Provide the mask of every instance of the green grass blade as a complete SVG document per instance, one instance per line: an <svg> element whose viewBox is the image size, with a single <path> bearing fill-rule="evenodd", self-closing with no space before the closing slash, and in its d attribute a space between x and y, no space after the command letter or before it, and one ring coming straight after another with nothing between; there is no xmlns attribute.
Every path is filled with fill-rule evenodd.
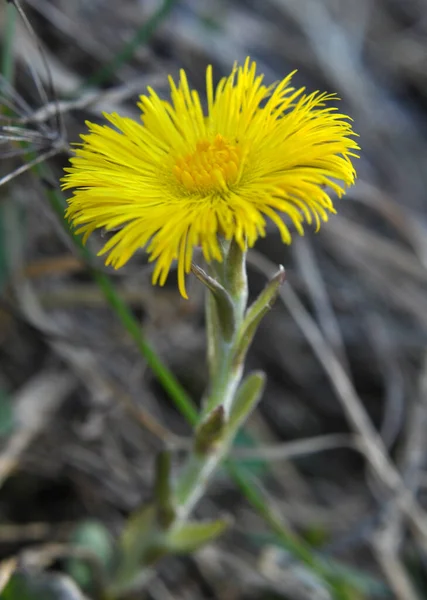
<svg viewBox="0 0 427 600"><path fill-rule="evenodd" d="M329 588L335 600L350 600L354 597L347 583L337 574L331 574L331 570L324 561L320 559L309 545L292 532L286 529L280 518L273 509L269 506L257 484L254 483L243 467L237 465L231 461L227 461L226 466L229 473L243 494L255 510L263 519L275 534L280 542L292 555L307 567L311 569Z"/></svg>
<svg viewBox="0 0 427 600"><path fill-rule="evenodd" d="M190 397L173 374L163 363L144 336L140 325L133 315L130 309L119 295L109 277L92 266L94 258L91 253L82 243L79 237L75 235L64 217L65 200L61 192L56 189L48 188L46 192L51 206L59 218L62 225L73 241L80 255L88 266L95 281L103 293L108 303L132 338L143 357L162 386L169 395L182 415L192 424L197 423L198 413ZM44 180L52 180L52 175L46 165L40 164L33 167L37 174Z"/></svg>
<svg viewBox="0 0 427 600"><path fill-rule="evenodd" d="M159 8L136 32L129 42L127 42L124 46L116 55L111 62L105 65L86 80L82 86L78 91L89 86L98 86L111 78L120 67L131 59L138 47L147 43L163 20L167 17L177 0L164 0Z"/></svg>

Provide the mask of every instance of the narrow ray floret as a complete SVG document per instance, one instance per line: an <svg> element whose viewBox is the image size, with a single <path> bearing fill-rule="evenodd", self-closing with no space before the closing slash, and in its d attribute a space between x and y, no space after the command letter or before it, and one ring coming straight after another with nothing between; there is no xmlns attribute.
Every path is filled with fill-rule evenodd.
<svg viewBox="0 0 427 600"><path fill-rule="evenodd" d="M162 100L152 88L140 98L141 123L117 114L103 114L110 124L100 125L88 122L89 133L83 135L62 181L64 189L74 188L74 193L68 202L67 216L86 239L97 227L115 232L99 253L107 255L106 263L118 268L126 263L137 250L144 247L151 261L155 261L153 283L164 284L173 262L177 259L179 290L186 298L185 275L190 271L194 247L200 246L206 261L221 261L220 238L235 239L242 249L253 246L259 236L264 236L267 218L276 223L284 243L290 243L292 227L303 236L303 222L319 224L335 211L328 189L340 197L356 178L352 161L358 149L349 117L340 113L331 102L338 100L334 94L316 92L308 94L291 86L292 74L272 85L264 84L262 75L256 73L256 63L247 58L243 66L237 66L214 87L211 66L206 70L206 107L204 111L198 92L190 89L185 72L181 70L178 86L170 76L171 97L169 101Z"/></svg>

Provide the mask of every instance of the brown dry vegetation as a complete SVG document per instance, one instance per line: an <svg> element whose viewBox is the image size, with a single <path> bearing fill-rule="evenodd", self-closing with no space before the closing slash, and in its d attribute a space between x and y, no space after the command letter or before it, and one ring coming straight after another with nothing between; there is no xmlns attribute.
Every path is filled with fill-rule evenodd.
<svg viewBox="0 0 427 600"><path fill-rule="evenodd" d="M44 48L70 141L76 141L86 119L100 120L102 111L115 111L137 118L136 100L149 84L167 93L167 75L185 67L192 84L202 90L205 66L212 62L218 75L227 73L232 63L251 55L270 82L297 68L296 84L339 93L342 111L352 115L362 150L357 184L338 205L338 213L317 235L312 231L285 249L273 229L250 256L250 286L254 294L262 288L266 275L280 262L287 270L287 282L280 300L264 321L250 353L248 368L264 369L269 379L264 399L245 430L254 443L249 449L236 448L235 458L246 458L250 475L259 478L285 523L318 546L319 553L345 563L365 585L358 597L427 598L426 558L427 520L425 515L427 394L427 201L427 5L425 0L178 0L126 63L113 67L99 86L90 79L106 67L161 3L141 0L28 0L23 6ZM65 151L49 161L53 173L45 180L27 171L0 189L1 238L0 373L2 448L0 455L0 552L3 559L36 545L42 552L52 543L68 543L77 525L89 517L101 520L115 536L129 511L151 497L154 454L166 444L176 449L177 463L184 452L190 430L111 309L47 202L46 191L55 186L68 157ZM207 598L278 597L294 599L322 598L315 582L286 554L225 473L220 473L197 511L202 517L223 512L234 515L234 526L221 541L187 559L168 559L147 587L148 598ZM202 287L192 280L189 301L180 300L173 278L164 289L150 287L150 268L142 252L125 268L111 274L98 259L95 266L110 274L121 295L132 308L146 336L197 403L206 382ZM39 67L38 50L25 27L18 20L15 33L16 89L30 105L32 118L56 107L37 95L28 65ZM1 177L22 164L22 157L1 160ZM53 100L43 67L39 68L49 99ZM7 11L0 5L4 40ZM96 252L102 241L94 236L89 245Z"/></svg>

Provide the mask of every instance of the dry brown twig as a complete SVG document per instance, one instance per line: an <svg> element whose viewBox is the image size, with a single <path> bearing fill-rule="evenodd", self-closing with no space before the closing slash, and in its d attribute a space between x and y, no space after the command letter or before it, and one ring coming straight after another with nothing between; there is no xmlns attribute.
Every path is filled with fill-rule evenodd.
<svg viewBox="0 0 427 600"><path fill-rule="evenodd" d="M6 244L12 268L11 286L20 309L25 316L28 322L45 335L49 345L71 368L78 378L88 389L93 397L98 399L102 403L109 399L119 402L145 428L168 445L172 446L176 445L181 446L183 442L179 437L173 435L142 407L136 407L129 396L120 390L99 371L95 355L86 347L82 347L71 341L69 332L52 320L42 306L29 278L25 274L25 265L22 246L16 233L19 229L16 220L16 213L12 210L5 210L5 221L7 228Z"/></svg>
<svg viewBox="0 0 427 600"><path fill-rule="evenodd" d="M425 513L415 500L415 489L408 490L399 473L391 461L381 438L374 428L364 408L353 387L344 367L312 318L307 312L288 282L287 286L280 291L280 296L312 347L318 359L324 368L341 402L348 419L359 436L360 446L374 473L393 495L389 502L392 509L385 512L386 526L380 531L374 531L371 540L379 562L392 588L400 600L418 600L418 595L399 557L399 534L401 526L401 516L403 512L415 529L424 549L427 547L427 530ZM250 257L251 264L261 271L274 272L274 265L257 253L253 253ZM416 435L417 442L412 442L410 455L421 456L419 439L424 437ZM423 429L426 417L419 415ZM427 392L423 389L424 397L427 397Z"/></svg>
<svg viewBox="0 0 427 600"><path fill-rule="evenodd" d="M121 114L129 113L131 116L137 111L126 109L122 104L131 97L144 92L148 85L155 87L161 87L165 82L165 74L156 74L158 73L131 79L124 84L107 90L100 90L88 91L71 100L61 100L56 103L51 101L28 115L17 120L17 122L23 124L44 122L56 114L58 111L63 114L76 110L89 110L98 116L104 112L114 112L120 110Z"/></svg>
<svg viewBox="0 0 427 600"><path fill-rule="evenodd" d="M291 442L280 443L271 445L265 445L254 448L237 448L233 450L232 457L240 461L250 461L255 459L268 461L283 460L287 460L308 454L312 454L328 450L346 447L361 451L362 444L358 440L357 436L345 434L331 434L329 435L317 436L305 439L301 439Z"/></svg>
<svg viewBox="0 0 427 600"><path fill-rule="evenodd" d="M377 557L397 598L404 600L418 600L419 597L399 557L400 548L403 535L404 519L400 498L403 494L403 490L387 503L383 512L380 525L371 537L371 543ZM421 481L421 470L426 448L425 435L425 429L427 422L427 356L422 371L420 382L419 397L413 410L412 418L408 420L407 432L408 437L405 449L400 462L400 468L406 487L406 492L415 497Z"/></svg>
<svg viewBox="0 0 427 600"><path fill-rule="evenodd" d="M367 414L344 369L313 319L306 310L289 283L280 290L280 297L307 339L319 361L322 365L341 403L345 413L352 427L360 437L360 441L373 472L390 493L395 495L400 507L404 512L422 541L423 547L427 549L427 520L424 512L406 488L396 468L390 459L381 438L373 426ZM248 261L250 265L268 276L275 270L274 264L258 253L253 252L249 254Z"/></svg>
<svg viewBox="0 0 427 600"><path fill-rule="evenodd" d="M404 516L399 498L403 494L403 490L390 500L384 509L380 525L372 537L371 542L378 559L395 593L397 598L404 600L417 600L419 597L399 557L404 525ZM425 457L426 447L425 430L427 423L427 356L426 354L421 371L418 394L411 415L407 422L407 438L403 453L400 460L400 469L406 488L406 492L415 497L421 483L422 469Z"/></svg>
<svg viewBox="0 0 427 600"><path fill-rule="evenodd" d="M7 559L0 562L0 594L4 590L8 583L10 579L16 570L18 561L15 557L12 557Z"/></svg>
<svg viewBox="0 0 427 600"><path fill-rule="evenodd" d="M41 432L48 426L53 415L65 398L76 387L76 380L70 373L47 371L41 373L28 381L16 395L14 401L14 415L17 422L17 429L11 436L0 455L0 487L11 474L19 465L22 455Z"/></svg>
<svg viewBox="0 0 427 600"><path fill-rule="evenodd" d="M324 281L309 240L304 238L299 238L294 241L292 246L297 268L299 268L308 291L317 316L317 319L324 335L330 344L342 364L349 374L350 372L343 339L337 319L329 298Z"/></svg>
<svg viewBox="0 0 427 600"><path fill-rule="evenodd" d="M382 521L379 528L372 538L372 544L378 559L397 597L403 600L417 600L419 596L399 558L400 547L403 536L404 521L402 507L398 498L403 494L403 490L389 502L384 511ZM411 415L407 420L406 431L406 440L400 460L399 465L406 488L406 492L415 497L422 481L422 472L427 446L425 435L425 430L427 423L427 354L425 354L421 368L417 393ZM418 233L420 225L409 216L405 214L402 220L404 234L412 245L420 264L427 274L427 257L425 243L420 241Z"/></svg>

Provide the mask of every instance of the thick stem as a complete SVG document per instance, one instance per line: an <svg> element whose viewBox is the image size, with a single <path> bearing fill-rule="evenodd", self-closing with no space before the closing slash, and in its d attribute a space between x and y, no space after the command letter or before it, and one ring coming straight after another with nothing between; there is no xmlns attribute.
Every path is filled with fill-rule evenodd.
<svg viewBox="0 0 427 600"><path fill-rule="evenodd" d="M209 355L211 379L207 395L203 403L202 422L219 406L223 408L225 419L228 419L236 392L242 377L243 365L236 365L234 359L236 343L246 307L248 293L245 262L245 255L234 242L224 246L224 259L223 263L215 265L213 273L224 288L229 292L232 299L235 324L235 333L231 340L225 340L218 325L218 321L214 313L216 307L211 303L209 307L210 314L206 317L213 320L213 327L207 326ZM215 470L226 454L232 441L228 436L224 436L207 451L201 455L195 451L191 453L176 484L175 499L179 519L185 519L206 490L207 485Z"/></svg>
<svg viewBox="0 0 427 600"><path fill-rule="evenodd" d="M143 521L141 530L129 533L126 553L133 555L140 552L140 537L144 537L144 557L151 556L147 550L159 548L159 539L163 541L160 546L163 553L168 553L168 540L188 523L190 514L198 501L206 492L208 484L216 470L229 451L238 428L253 408L254 402L242 403L241 394L236 394L242 379L243 364L236 362L236 350L241 334L247 301L247 286L245 266L245 253L233 242L224 246L224 262L216 265L213 274L218 285L226 290L232 302L219 303L209 302L207 312L208 358L210 365L210 384L203 405L202 415L194 435L194 444L172 490L170 506L174 509L167 512L168 521L159 522L155 517L148 525ZM230 419L236 397L240 407L238 418ZM122 580L117 583L116 591L122 592L129 582L129 576L127 581ZM228 323L231 318L232 328L221 327L221 323ZM261 392L262 385L256 380L255 390ZM141 567L149 566L144 558ZM219 311L231 311L225 315Z"/></svg>
<svg viewBox="0 0 427 600"><path fill-rule="evenodd" d="M202 456L194 453L190 455L187 462L182 471L176 486L175 497L177 512L177 521L181 522L185 521L198 501L206 491L206 488L211 477L224 456L227 450L222 444L211 454Z"/></svg>
<svg viewBox="0 0 427 600"><path fill-rule="evenodd" d="M210 385L207 397L204 401L204 406L202 415L202 419L207 417L217 406L222 405L224 409L225 415L229 414L235 392L240 382L242 373L242 365L236 366L233 363L235 344L235 335L229 343L221 340L217 347L216 370Z"/></svg>

